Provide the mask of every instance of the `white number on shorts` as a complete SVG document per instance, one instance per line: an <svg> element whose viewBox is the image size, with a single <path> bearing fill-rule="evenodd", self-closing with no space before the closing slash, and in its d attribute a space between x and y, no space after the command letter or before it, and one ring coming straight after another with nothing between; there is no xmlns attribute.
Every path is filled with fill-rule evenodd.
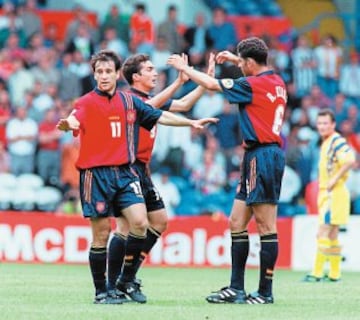
<svg viewBox="0 0 360 320"><path fill-rule="evenodd" d="M113 138L117 138L121 136L121 125L120 121L111 121L110 123L112 136Z"/></svg>
<svg viewBox="0 0 360 320"><path fill-rule="evenodd" d="M130 186L133 190L135 194L135 195L140 196L142 195L142 191L140 183L138 181L130 183Z"/></svg>
<svg viewBox="0 0 360 320"><path fill-rule="evenodd" d="M276 108L275 113L274 120L272 128L272 132L277 135L280 135L281 130L283 122L285 107L284 109L284 105L281 104Z"/></svg>

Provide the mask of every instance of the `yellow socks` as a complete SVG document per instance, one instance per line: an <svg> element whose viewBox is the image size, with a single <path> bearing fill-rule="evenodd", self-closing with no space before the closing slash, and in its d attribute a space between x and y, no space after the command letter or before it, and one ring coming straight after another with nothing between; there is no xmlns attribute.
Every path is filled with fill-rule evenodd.
<svg viewBox="0 0 360 320"><path fill-rule="evenodd" d="M322 278L324 275L324 267L325 263L327 260L330 247L330 240L327 238L319 238L317 241L317 251L315 259L315 261L312 273L313 276L318 278Z"/></svg>
<svg viewBox="0 0 360 320"><path fill-rule="evenodd" d="M341 247L338 240L334 240L330 242L330 245L328 258L330 266L329 275L328 275L330 279L335 280L336 280L340 279L341 275L341 263L342 259L341 252Z"/></svg>

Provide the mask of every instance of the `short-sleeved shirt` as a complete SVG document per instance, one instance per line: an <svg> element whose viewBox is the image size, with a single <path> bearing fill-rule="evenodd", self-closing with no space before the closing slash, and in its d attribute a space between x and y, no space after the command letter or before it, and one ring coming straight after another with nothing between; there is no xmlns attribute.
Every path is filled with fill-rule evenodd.
<svg viewBox="0 0 360 320"><path fill-rule="evenodd" d="M337 182L331 191L327 191L328 184L331 178L336 175L344 164L355 159L355 154L346 141L339 133L336 132L323 141L320 149L319 170L319 190L318 197L319 223L322 224L343 225L347 224L350 213L350 193L346 186L346 180L348 179L349 173L344 174Z"/></svg>
<svg viewBox="0 0 360 320"><path fill-rule="evenodd" d="M280 146L282 142L280 135L287 99L287 95L285 85L280 76L270 70L255 76L243 77L236 79L224 79L218 80L221 86L224 94L230 103L239 105L240 128L242 137L246 145L250 146L260 144L278 143Z"/></svg>
<svg viewBox="0 0 360 320"><path fill-rule="evenodd" d="M162 114L161 110L155 109L145 103L139 99L117 91L113 96L96 89L78 99L75 104L75 111L74 115L80 123L80 146L79 157L76 163L77 168L82 169L103 166L113 166L135 162L139 138L139 128L140 126L150 131Z"/></svg>
<svg viewBox="0 0 360 320"><path fill-rule="evenodd" d="M138 149L136 157L139 160L144 163L148 163L150 162L155 140L157 128L155 125L150 131L143 128L140 128L139 138ZM136 89L132 88L127 92L135 96L144 101L146 101L152 98L152 96ZM169 99L160 109L167 112L170 108L173 101L172 99Z"/></svg>

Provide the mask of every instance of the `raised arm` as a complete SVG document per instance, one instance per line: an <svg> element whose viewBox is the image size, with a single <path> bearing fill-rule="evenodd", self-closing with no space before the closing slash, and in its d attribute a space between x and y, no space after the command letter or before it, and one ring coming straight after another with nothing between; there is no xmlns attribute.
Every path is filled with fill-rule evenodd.
<svg viewBox="0 0 360 320"><path fill-rule="evenodd" d="M193 90L189 93L183 97L179 99L173 100L173 103L171 104L170 111L173 112L186 112L190 110L199 99L205 91L205 87L199 86ZM209 76L214 77L215 75L215 55L212 53L210 53L208 64L208 68L207 73Z"/></svg>
<svg viewBox="0 0 360 320"><path fill-rule="evenodd" d="M155 108L161 108L176 92L189 78L180 72L178 76L172 84L171 84L163 90L147 101L145 102L147 103ZM188 57L184 54L183 53L181 57L187 65L188 62Z"/></svg>
<svg viewBox="0 0 360 320"><path fill-rule="evenodd" d="M167 62L168 64L172 66L179 71L183 72L191 79L196 83L204 87L205 89L215 91L222 91L222 89L218 82L218 80L212 77L205 73L196 70L192 68L185 64L180 56L175 54L175 55L170 56Z"/></svg>
<svg viewBox="0 0 360 320"><path fill-rule="evenodd" d="M225 62L230 62L237 66L238 66L239 62L239 57L232 53L228 51L220 51L216 56L216 62L220 64L224 63Z"/></svg>

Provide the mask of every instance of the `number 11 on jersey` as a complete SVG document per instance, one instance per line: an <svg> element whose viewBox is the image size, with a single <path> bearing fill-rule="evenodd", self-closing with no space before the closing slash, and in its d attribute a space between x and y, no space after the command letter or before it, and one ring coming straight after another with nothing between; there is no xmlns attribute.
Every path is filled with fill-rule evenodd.
<svg viewBox="0 0 360 320"><path fill-rule="evenodd" d="M110 123L111 129L111 133L113 138L119 138L121 135L121 122L119 121L111 121Z"/></svg>

